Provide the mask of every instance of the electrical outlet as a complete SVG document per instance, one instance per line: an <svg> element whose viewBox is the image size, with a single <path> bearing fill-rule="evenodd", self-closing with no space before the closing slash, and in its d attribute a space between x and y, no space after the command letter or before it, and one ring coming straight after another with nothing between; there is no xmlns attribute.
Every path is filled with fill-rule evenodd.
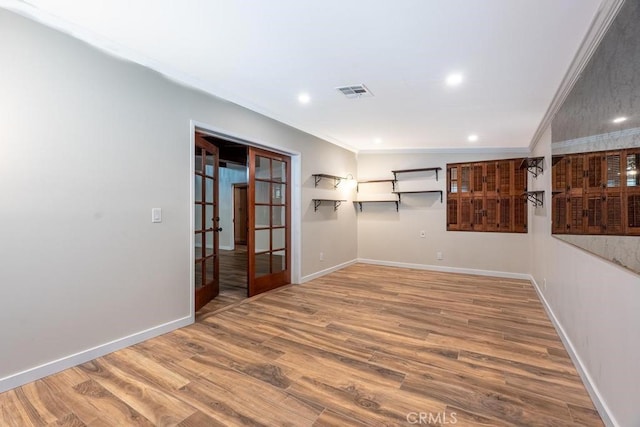
<svg viewBox="0 0 640 427"><path fill-rule="evenodd" d="M437 260L443 260L443 252L439 251L436 254Z"/></svg>
<svg viewBox="0 0 640 427"><path fill-rule="evenodd" d="M322 252L320 252L319 256L319 260L322 261L324 261L324 253Z"/></svg>
<svg viewBox="0 0 640 427"><path fill-rule="evenodd" d="M423 230L421 230L419 234L421 238L426 238L426 232Z"/></svg>

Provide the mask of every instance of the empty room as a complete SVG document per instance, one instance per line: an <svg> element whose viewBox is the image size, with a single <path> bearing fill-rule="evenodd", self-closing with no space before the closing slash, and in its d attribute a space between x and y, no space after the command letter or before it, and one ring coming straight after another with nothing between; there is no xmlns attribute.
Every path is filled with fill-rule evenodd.
<svg viewBox="0 0 640 427"><path fill-rule="evenodd" d="M551 0L243 1L237 0L139 1L0 0L0 426L285 426L640 426L640 0Z"/></svg>

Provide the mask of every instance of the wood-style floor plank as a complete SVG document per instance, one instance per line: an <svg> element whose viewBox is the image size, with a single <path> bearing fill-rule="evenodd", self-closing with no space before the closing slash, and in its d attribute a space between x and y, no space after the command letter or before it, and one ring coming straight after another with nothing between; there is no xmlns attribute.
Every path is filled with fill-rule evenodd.
<svg viewBox="0 0 640 427"><path fill-rule="evenodd" d="M108 355L0 395L0 426L148 426L152 425L203 426L359 426L412 425L420 418L430 425L499 426L599 426L603 425L576 371L530 283L525 281L365 265L355 265L299 286L289 286L249 299L241 299L242 272L231 276L235 294L223 294L198 313L195 324ZM226 266L243 264L226 254Z"/></svg>

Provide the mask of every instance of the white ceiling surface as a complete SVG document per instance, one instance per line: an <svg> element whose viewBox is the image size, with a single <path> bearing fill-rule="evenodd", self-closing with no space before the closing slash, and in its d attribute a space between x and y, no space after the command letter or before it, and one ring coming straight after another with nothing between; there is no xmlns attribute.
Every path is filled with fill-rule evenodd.
<svg viewBox="0 0 640 427"><path fill-rule="evenodd" d="M326 0L320 1L280 0L260 1L238 0L82 0L1 0L0 4L70 33L115 54L145 64L173 78L353 150L485 148L527 148L600 6L602 0ZM363 83L375 94L372 98L346 99L335 87ZM451 71L464 74L464 82L456 88L445 86L444 79ZM311 102L302 106L297 99L300 92L309 93ZM468 134L478 134L478 142L467 142Z"/></svg>

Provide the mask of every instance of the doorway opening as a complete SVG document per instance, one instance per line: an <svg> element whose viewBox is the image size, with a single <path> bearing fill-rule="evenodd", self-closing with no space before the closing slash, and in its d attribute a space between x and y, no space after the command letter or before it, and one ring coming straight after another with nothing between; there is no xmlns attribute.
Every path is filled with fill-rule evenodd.
<svg viewBox="0 0 640 427"><path fill-rule="evenodd" d="M196 297L195 311L202 310L199 314L214 311L227 305L291 282L291 160L288 156L261 149L200 131L195 131L196 149L199 141L215 153L215 161L211 163L212 171L207 169L209 176L215 177L215 184L206 189L196 185L195 239L196 265L195 283ZM202 298L198 298L198 291L205 283L197 283L201 276L198 256L202 242L199 233L206 235L210 231L215 238L206 241L214 244L215 248L208 248L202 252L211 255L215 261L208 264L215 269L206 276L217 284L216 290L208 293L214 301L203 304ZM211 207L208 211L202 209L197 199L212 200ZM209 220L202 219L213 212L215 207L215 216ZM211 190L210 196L203 193Z"/></svg>

